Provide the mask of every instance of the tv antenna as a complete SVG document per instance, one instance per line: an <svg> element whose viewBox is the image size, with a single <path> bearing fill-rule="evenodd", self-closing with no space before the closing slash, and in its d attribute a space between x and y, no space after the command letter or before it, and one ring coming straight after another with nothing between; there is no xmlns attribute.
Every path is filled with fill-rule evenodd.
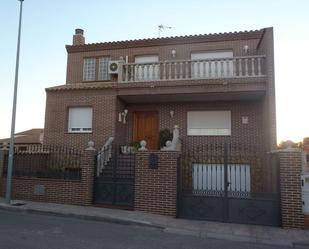
<svg viewBox="0 0 309 249"><path fill-rule="evenodd" d="M166 29L170 29L173 27L166 26L162 24L158 25L158 37L160 38L162 32Z"/></svg>

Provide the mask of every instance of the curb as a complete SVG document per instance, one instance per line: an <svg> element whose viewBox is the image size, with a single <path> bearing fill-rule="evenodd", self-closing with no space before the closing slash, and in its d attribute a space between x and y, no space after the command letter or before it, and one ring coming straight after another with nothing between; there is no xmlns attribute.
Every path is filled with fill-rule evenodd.
<svg viewBox="0 0 309 249"><path fill-rule="evenodd" d="M288 240L272 240L260 237L230 234L219 233L209 232L205 231L204 233L199 230L186 229L182 228L170 227L139 220L131 219L119 218L107 216L102 216L82 214L63 212L48 210L37 209L25 206L14 206L6 204L0 203L0 210L3 210L11 212L16 212L34 214L44 215L44 214L61 217L77 218L82 220L99 221L124 225L140 226L163 230L161 231L173 234L193 236L201 238L205 238L221 240L242 242L263 244L265 245L280 246L303 249L304 248L309 248L309 242L296 241Z"/></svg>
<svg viewBox="0 0 309 249"><path fill-rule="evenodd" d="M101 216L91 215L79 214L60 212L48 210L39 210L34 208L24 207L19 206L19 207L0 204L0 210L4 210L14 212L20 212L34 214L41 214L41 215L45 214L62 217L79 218L79 219L95 221L102 221L110 223L125 225L135 225L154 228L159 229L165 229L166 227L148 222L129 219L118 218L106 216Z"/></svg>

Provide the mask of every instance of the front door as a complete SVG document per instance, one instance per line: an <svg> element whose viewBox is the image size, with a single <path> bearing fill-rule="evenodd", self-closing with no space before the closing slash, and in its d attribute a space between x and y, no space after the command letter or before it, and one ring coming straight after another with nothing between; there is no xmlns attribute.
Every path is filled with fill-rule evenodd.
<svg viewBox="0 0 309 249"><path fill-rule="evenodd" d="M138 141L145 140L147 143L147 149L152 150L156 150L158 147L158 135L159 131L158 124L158 113L156 112L152 112L148 111L146 112L142 111L144 112L135 112L134 115L133 139L134 141Z"/></svg>

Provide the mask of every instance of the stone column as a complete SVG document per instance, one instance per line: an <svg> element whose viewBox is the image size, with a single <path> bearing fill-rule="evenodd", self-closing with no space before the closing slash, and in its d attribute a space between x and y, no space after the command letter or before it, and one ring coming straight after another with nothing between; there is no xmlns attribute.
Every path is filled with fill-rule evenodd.
<svg viewBox="0 0 309 249"><path fill-rule="evenodd" d="M304 228L304 216L302 210L302 202L301 183L302 161L302 154L300 150L296 148L290 148L278 151L278 153L280 164L280 181L281 203L282 225L283 228Z"/></svg>
<svg viewBox="0 0 309 249"><path fill-rule="evenodd" d="M94 144L91 140L89 143L88 141L88 146L84 151L84 153L82 161L82 165L81 180L84 196L84 205L90 205L92 204L93 196L94 173L95 164L96 160L96 149L94 148Z"/></svg>

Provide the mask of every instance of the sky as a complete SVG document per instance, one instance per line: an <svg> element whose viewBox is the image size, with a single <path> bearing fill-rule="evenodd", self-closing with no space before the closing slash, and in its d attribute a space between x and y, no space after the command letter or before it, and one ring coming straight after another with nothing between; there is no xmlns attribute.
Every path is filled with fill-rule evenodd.
<svg viewBox="0 0 309 249"><path fill-rule="evenodd" d="M277 128L278 142L285 140L301 141L303 137L309 137L309 78L306 74L309 70L309 1L305 0L232 0L219 0L215 1L207 0L161 0L149 1L125 0L121 1L87 0L24 0L23 5L23 14L18 95L16 121L16 133L27 129L44 127L45 105L46 96L45 91L46 87L65 84L67 54L65 48L65 44L71 44L75 28L81 28L85 30L86 43L158 37L158 25L162 24L173 28L164 31L161 36L189 35L261 29L265 27L274 27L276 88ZM0 0L0 7L0 104L0 138L9 137L11 124L17 37L19 6L19 0Z"/></svg>

